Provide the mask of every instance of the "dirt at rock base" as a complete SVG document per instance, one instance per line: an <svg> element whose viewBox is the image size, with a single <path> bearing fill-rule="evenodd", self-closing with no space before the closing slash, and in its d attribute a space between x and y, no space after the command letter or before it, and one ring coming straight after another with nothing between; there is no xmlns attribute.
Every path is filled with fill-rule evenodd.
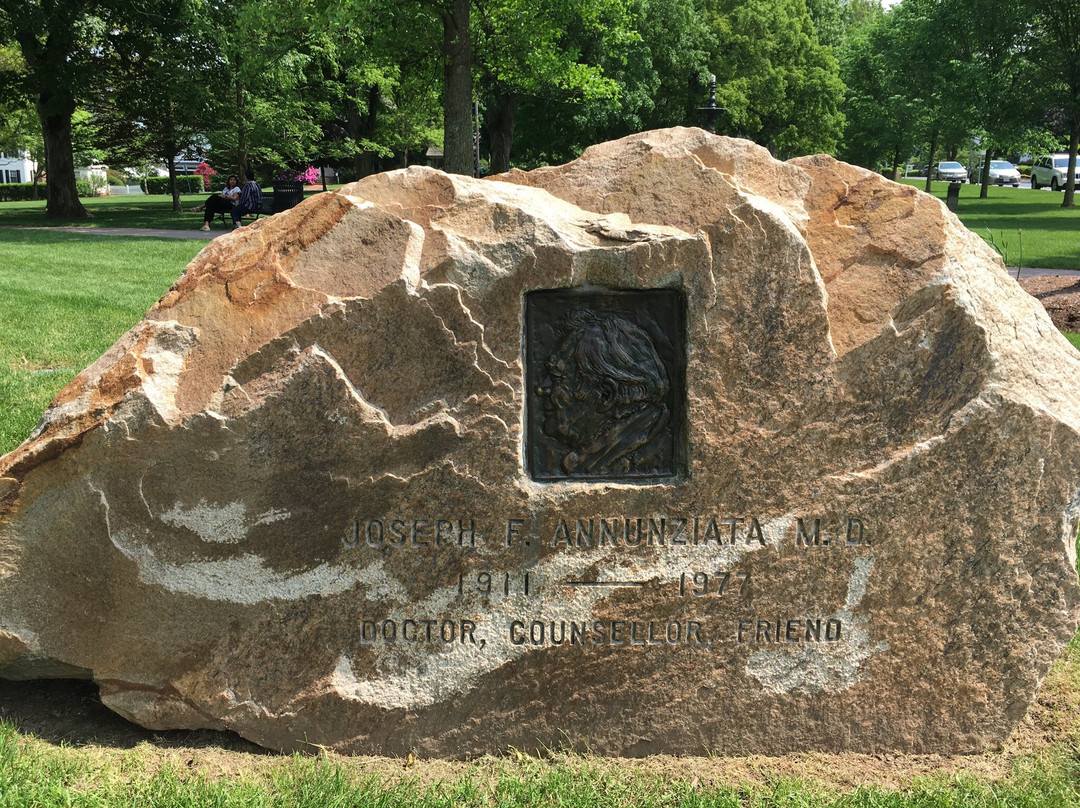
<svg viewBox="0 0 1080 808"><path fill-rule="evenodd" d="M1080 333L1080 277L1073 275L1066 276L1046 275L1023 279L1019 282L1022 288L1040 301L1059 330Z"/></svg>
<svg viewBox="0 0 1080 808"><path fill-rule="evenodd" d="M1046 753L1053 744L1080 734L1080 694L1075 687L1077 660L1069 651L1053 668L1031 708L1000 752L974 755L840 754L812 752L773 757L758 755L739 757L678 757L661 755L632 760L553 752L548 761L524 763L512 754L463 761L425 760L409 761L380 757L348 757L325 751L324 757L340 765L347 775L364 778L375 774L388 789L406 781L422 789L437 783L452 783L466 777L482 789L492 787L501 777L514 776L520 766L568 765L618 779L642 776L687 782L701 788L767 784L780 779L792 779L830 792L844 792L872 784L888 789L904 789L920 779L964 776L993 781L1008 777L1016 757ZM291 764L289 756L273 754L233 734L206 730L154 732L128 722L103 706L91 681L40 680L28 682L0 681L0 718L16 727L28 744L54 748L64 746L89 756L95 769L130 769L130 752L138 747L137 769L125 775L140 780L166 768L213 780L262 779Z"/></svg>

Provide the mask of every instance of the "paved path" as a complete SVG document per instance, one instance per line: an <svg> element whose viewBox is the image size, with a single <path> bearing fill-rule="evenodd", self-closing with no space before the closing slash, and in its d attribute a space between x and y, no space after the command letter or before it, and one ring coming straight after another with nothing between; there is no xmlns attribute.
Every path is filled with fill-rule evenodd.
<svg viewBox="0 0 1080 808"><path fill-rule="evenodd" d="M1050 269L1023 267L1020 271L1020 279L1045 275L1055 275L1075 277L1080 280L1080 270ZM1017 278L1017 269L1014 267L1009 269L1010 276Z"/></svg>

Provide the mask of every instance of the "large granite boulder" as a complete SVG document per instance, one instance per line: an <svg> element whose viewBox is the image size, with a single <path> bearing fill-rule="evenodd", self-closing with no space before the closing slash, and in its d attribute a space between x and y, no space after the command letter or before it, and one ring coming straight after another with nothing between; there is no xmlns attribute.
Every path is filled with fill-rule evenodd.
<svg viewBox="0 0 1080 808"><path fill-rule="evenodd" d="M450 756L570 744L611 755L833 750L976 751L1000 745L1023 715L1048 667L1078 626L1075 538L1080 497L1080 360L1037 303L1010 279L995 255L932 197L821 155L780 163L752 143L676 128L595 146L573 164L479 181L416 168L372 177L211 242L143 321L59 395L28 442L0 460L0 677L92 676L110 708L149 728L229 728L267 747Z"/></svg>

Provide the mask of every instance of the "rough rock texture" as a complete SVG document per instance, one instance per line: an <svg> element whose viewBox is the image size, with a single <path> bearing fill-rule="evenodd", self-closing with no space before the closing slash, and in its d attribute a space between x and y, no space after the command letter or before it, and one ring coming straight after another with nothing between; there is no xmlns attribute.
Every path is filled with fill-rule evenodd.
<svg viewBox="0 0 1080 808"><path fill-rule="evenodd" d="M375 176L213 241L140 324L58 396L33 437L0 464L0 675L93 677L109 707L150 728L226 727L269 747L457 756L571 743L605 754L843 750L975 751L999 745L1025 712L1046 669L1077 627L1079 595L1074 544L1080 503L1080 362L1039 305L1009 278L995 255L930 196L820 155L780 164L755 145L680 128L595 146L570 165L476 181L421 168ZM567 427L554 462L571 479L536 483L525 467L525 420L537 417L539 440L555 434L554 394L525 385L524 312L530 291L677 289L686 324L625 329L657 344L667 331L686 329L670 421L678 467L674 477L621 481L645 453L619 455L598 480L572 477L589 458ZM547 387L559 387L569 347L540 356Z"/></svg>

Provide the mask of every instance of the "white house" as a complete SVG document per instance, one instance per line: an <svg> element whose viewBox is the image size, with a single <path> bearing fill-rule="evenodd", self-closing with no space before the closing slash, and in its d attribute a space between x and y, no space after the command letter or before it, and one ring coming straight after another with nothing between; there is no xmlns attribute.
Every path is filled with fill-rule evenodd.
<svg viewBox="0 0 1080 808"><path fill-rule="evenodd" d="M30 159L29 154L25 152L14 154L0 152L0 183L6 184L32 182L37 168L36 162Z"/></svg>
<svg viewBox="0 0 1080 808"><path fill-rule="evenodd" d="M108 165L103 164L91 164L90 166L78 167L75 170L76 179L81 180L88 181L91 187L91 193L95 195L107 195L109 186L107 176Z"/></svg>

